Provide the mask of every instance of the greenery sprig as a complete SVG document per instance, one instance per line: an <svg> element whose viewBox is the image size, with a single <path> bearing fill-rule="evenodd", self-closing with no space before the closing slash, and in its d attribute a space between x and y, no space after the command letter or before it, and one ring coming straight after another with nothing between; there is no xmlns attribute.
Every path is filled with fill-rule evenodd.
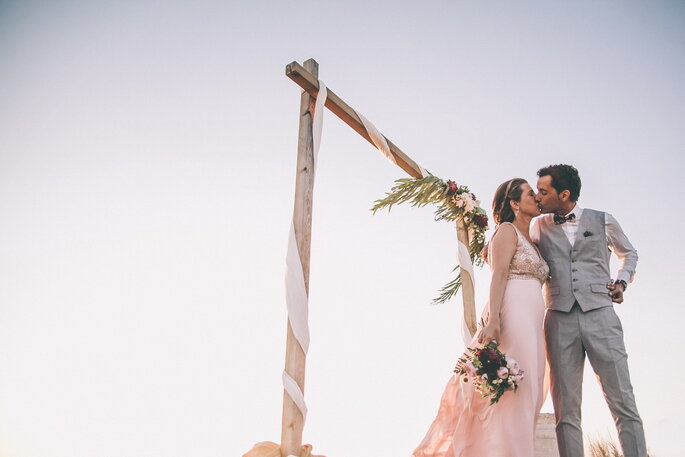
<svg viewBox="0 0 685 457"><path fill-rule="evenodd" d="M403 178L395 181L395 186L387 193L385 198L376 201L371 209L374 215L377 211L387 208L389 212L392 206L408 202L415 207L421 207L432 204L437 206L434 215L436 221L444 220L450 222L463 221L469 233L469 244L468 248L471 260L475 266L481 266L484 262L482 251L485 245L485 233L488 228L488 220L486 212L480 207L480 203L467 186L457 184L452 180L445 181L435 176L430 175L423 178ZM458 264L452 271L457 272L456 277L440 289L440 295L432 301L436 304L445 303L458 291L462 284L461 272Z"/></svg>

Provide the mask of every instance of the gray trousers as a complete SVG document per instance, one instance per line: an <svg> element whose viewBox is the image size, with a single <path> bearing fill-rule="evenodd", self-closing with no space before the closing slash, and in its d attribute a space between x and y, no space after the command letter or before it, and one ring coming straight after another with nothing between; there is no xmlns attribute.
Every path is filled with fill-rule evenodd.
<svg viewBox="0 0 685 457"><path fill-rule="evenodd" d="M638 413L630 381L621 323L612 306L605 307L585 312L575 303L570 312L548 310L545 317L545 332L548 358L551 374L551 391L556 419L556 430L560 457L584 457L581 423L581 398L584 362L586 354L600 382L603 393L617 427L620 443L625 457L646 457L646 444L642 422Z"/></svg>

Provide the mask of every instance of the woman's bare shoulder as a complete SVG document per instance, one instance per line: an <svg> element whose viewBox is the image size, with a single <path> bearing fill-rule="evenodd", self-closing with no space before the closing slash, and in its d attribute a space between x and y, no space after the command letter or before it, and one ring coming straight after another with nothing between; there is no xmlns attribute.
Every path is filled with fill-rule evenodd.
<svg viewBox="0 0 685 457"><path fill-rule="evenodd" d="M512 238L512 239L517 237L517 230L513 223L509 222L502 222L496 229L493 235L493 240L496 236L500 236L506 238Z"/></svg>

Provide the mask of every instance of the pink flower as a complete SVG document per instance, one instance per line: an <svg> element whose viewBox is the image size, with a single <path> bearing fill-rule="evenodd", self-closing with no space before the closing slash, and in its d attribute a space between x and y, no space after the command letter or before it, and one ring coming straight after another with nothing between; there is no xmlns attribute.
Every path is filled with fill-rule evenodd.
<svg viewBox="0 0 685 457"><path fill-rule="evenodd" d="M505 367L500 367L497 371L497 376L501 379L506 379L509 375L509 370Z"/></svg>
<svg viewBox="0 0 685 457"><path fill-rule="evenodd" d="M512 359L507 359L507 367L512 375L518 375L520 370L520 368L516 360Z"/></svg>
<svg viewBox="0 0 685 457"><path fill-rule="evenodd" d="M518 374L509 376L509 380L510 384L517 384L524 379L524 373L521 369Z"/></svg>

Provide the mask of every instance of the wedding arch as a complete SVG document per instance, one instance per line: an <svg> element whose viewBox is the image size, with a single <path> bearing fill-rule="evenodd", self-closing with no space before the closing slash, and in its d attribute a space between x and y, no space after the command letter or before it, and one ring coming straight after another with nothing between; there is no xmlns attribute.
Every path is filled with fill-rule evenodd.
<svg viewBox="0 0 685 457"><path fill-rule="evenodd" d="M322 128L323 108L327 108L374 146L392 163L414 178L426 178L430 174L377 130L374 125L325 86L318 78L318 63L310 58L301 65L295 61L287 65L285 71L286 75L302 88L299 127L294 207L286 261L286 302L288 313L285 367L282 376L284 391L282 421L281 444L266 442L258 443L244 456L251 457L282 456L307 457L311 455L311 445L302 446L302 435L307 409L304 399L305 366L309 343L308 310L310 259L314 178ZM469 252L470 240L469 227L463 219L456 219L458 265L460 272L463 303L463 335L466 345L476 331L476 322L472 256Z"/></svg>

